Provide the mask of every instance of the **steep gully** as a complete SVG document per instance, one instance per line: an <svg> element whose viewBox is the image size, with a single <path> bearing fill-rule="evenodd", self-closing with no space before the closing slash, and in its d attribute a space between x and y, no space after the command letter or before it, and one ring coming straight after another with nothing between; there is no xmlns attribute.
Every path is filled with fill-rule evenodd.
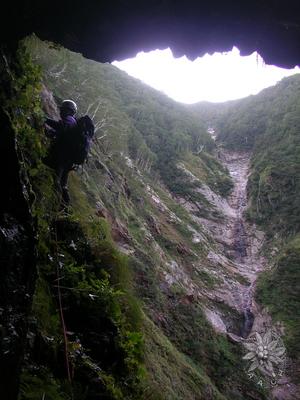
<svg viewBox="0 0 300 400"><path fill-rule="evenodd" d="M255 225L248 222L245 217L245 211L247 207L247 185L250 161L250 154L231 151L219 148L218 153L219 161L228 169L234 185L233 189L229 197L225 199L213 193L206 187L201 191L222 217L218 221L207 218L197 218L198 222L204 226L208 235L212 237L218 245L208 253L208 258L212 264L219 265L219 274L222 278L222 283L211 291L206 293L207 297L215 304L224 303L236 311L243 318L238 327L229 326L215 307L211 308L207 314L208 318L217 330L227 334L233 341L241 341L249 336L252 330L263 332L271 325L271 319L256 303L254 297L255 283L260 272L264 270L266 265L266 260L260 253L264 240L264 234Z"/></svg>
<svg viewBox="0 0 300 400"><path fill-rule="evenodd" d="M223 151L220 155L221 162L228 170L232 178L234 185L233 190L228 200L228 203L232 211L231 223L228 225L231 232L231 250L229 254L239 270L249 280L250 285L245 287L241 286L239 290L234 293L234 298L242 312L244 319L240 334L242 338L247 338L252 329L255 317L253 313L254 292L255 282L258 274L263 268L263 258L258 255L259 248L258 243L254 244L253 240L250 236L250 228L245 220L244 212L247 206L247 193L246 188L248 179L250 156L245 153L240 153L228 152Z"/></svg>
<svg viewBox="0 0 300 400"><path fill-rule="evenodd" d="M216 225L206 220L202 220L212 235L221 246L226 257L221 258L217 255L218 260L222 260L223 266L229 273L219 288L215 289L211 300L225 302L243 316L242 326L239 331L234 333L223 324L223 333L227 334L230 339L237 342L242 342L253 332L264 334L270 329L275 330L280 336L284 334L284 328L279 324L274 324L268 312L257 304L254 297L257 278L262 271L267 268L267 260L260 254L264 241L264 234L253 224L246 220L245 213L247 206L247 184L250 171L250 154L231 151L219 148L218 154L219 160L228 170L234 185L233 189L227 201L218 199L214 196L215 205L223 214L225 220ZM294 384L289 376L285 374L279 379L278 384L272 390L272 399L285 400L299 399L300 388ZM208 317L217 330L220 330L220 315L209 312ZM236 272L247 280L244 282L240 282L233 279L227 279L231 272Z"/></svg>

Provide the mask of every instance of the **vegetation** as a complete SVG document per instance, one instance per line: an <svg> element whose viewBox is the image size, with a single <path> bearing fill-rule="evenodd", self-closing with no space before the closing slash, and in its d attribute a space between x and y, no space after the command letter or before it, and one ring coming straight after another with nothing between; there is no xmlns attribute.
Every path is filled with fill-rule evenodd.
<svg viewBox="0 0 300 400"><path fill-rule="evenodd" d="M275 86L264 90L260 94L238 101L230 102L217 107L196 105L195 109L202 118L205 114L218 134L218 140L221 145L241 151L248 151L252 153L251 166L251 172L248 185L248 195L250 202L247 212L248 218L259 224L266 232L266 239L265 249L269 256L269 262L273 267L261 276L258 282L257 295L258 301L268 308L274 319L284 324L286 345L290 356L299 363L299 337L300 325L299 321L300 267L299 236L300 218L300 74L284 79Z"/></svg>
<svg viewBox="0 0 300 400"><path fill-rule="evenodd" d="M99 398L112 399L136 398L141 389L139 385L144 374L142 364L142 337L140 332L140 310L131 306L132 298L126 283L120 279L124 274L119 274L118 280L113 280L107 271L111 269L118 270L127 268L124 257L118 254L106 234L97 221L93 222L88 228L96 234L102 236L100 240L82 231L80 221L62 218L54 221L52 240L49 244L48 262L40 265L38 282L34 299L31 332L33 339L33 347L29 353L22 383L21 399L39 399L40 391L42 387L47 398L52 399L48 386L52 382L59 386L61 392L70 397L81 398L83 392L86 398L92 397L94 392ZM53 380L44 380L47 369L53 374ZM53 370L53 363L57 363L59 367ZM67 339L63 337L65 332L68 328ZM64 321L61 326L62 312ZM67 345L67 351L62 345ZM34 351L37 346L39 351Z"/></svg>
<svg viewBox="0 0 300 400"><path fill-rule="evenodd" d="M205 152L211 153L215 146L213 141L201 122L182 106L139 81L130 77L124 72L110 65L98 63L90 60L86 60L80 55L62 48L58 48L50 44L46 45L34 36L27 40L27 45L36 61L44 68L44 79L49 89L54 91L57 101L63 99L66 92L78 103L79 109L83 113L89 112L97 122L96 126L98 134L101 151L110 156L116 155L120 152L128 154L138 168L144 171L148 171L152 168L152 174L158 174L167 186L176 193L188 190L186 181L177 166L179 160L188 152L198 152L201 148ZM199 153L199 163L203 155Z"/></svg>
<svg viewBox="0 0 300 400"><path fill-rule="evenodd" d="M225 103L216 107L200 104L193 107L202 118L206 116L218 134L218 140L223 146L243 151L253 151L251 168L252 172L249 180L248 191L250 202L249 216L256 221L274 232L279 230L283 234L296 234L299 230L300 200L299 196L300 190L298 177L300 173L300 137L299 133L300 121L299 117L300 105L300 74L284 79L275 86L264 90L259 94L242 100Z"/></svg>
<svg viewBox="0 0 300 400"><path fill-rule="evenodd" d="M31 137L39 152L33 148L31 157L26 139L23 146L28 158L25 171L31 170L30 180L35 194L40 190L46 196L36 196L36 212L40 217L41 231L39 271L29 334L30 339L22 379L21 400L47 398L55 400L66 399L193 399L265 399L265 393L248 381L243 371L242 348L229 342L227 337L216 333L206 319L201 308L202 301L192 300L191 288L211 290L221 282L207 259L207 254L216 246L183 205L197 207L195 214L215 221L221 218L200 190L207 185L216 195L227 196L232 188L231 178L215 156L215 144L206 131L208 126L216 126L224 145L243 150L258 148L253 159L249 193L251 200L249 215L273 232L283 219L282 232L294 234L297 228L291 209L298 215L297 180L291 178L297 170L296 131L291 128L296 119L296 113L285 118L285 127L271 124L271 116L261 115L258 105L253 117L250 110L253 99L248 99L243 107L237 102L218 107L215 115L209 107L201 114L178 104L110 65L97 63L67 50L33 37L26 40L26 45L36 63L41 67L43 81L58 103L65 97L76 101L82 114L89 113L96 123L96 138L88 164L70 177L72 211L67 216L58 212L59 202L52 173L40 162L47 150L43 137L41 118L38 131L23 137ZM267 303L266 297L278 286L279 279L275 276L261 284L260 301ZM286 278L288 283L295 271L295 262L290 260ZM58 288L60 290L67 342L62 327ZM280 177L269 176L271 157ZM46 177L35 173L32 163L35 158ZM290 344L294 346L296 321L291 324ZM265 99L257 103L267 107L272 96L265 91ZM281 169L277 169L278 158L292 161ZM268 154L263 148L270 139L274 145ZM198 119L206 113L210 115L207 125ZM269 198L269 185L279 193ZM70 380L66 368L66 352L68 356ZM250 130L248 125L256 122L257 128ZM232 130L234 120L238 123L236 132ZM274 315L280 314L274 302ZM293 287L286 300L294 296ZM38 114L42 117L41 108L38 104ZM287 179L281 187L283 174ZM290 141L289 151L283 150ZM272 136L278 127L278 136Z"/></svg>
<svg viewBox="0 0 300 400"><path fill-rule="evenodd" d="M51 400L92 398L94 392L101 395L103 399L132 399L140 397L144 372L140 309L131 291L126 257L120 254L114 246L106 223L97 216L82 220L74 215L61 215L59 208L60 199L55 187L53 173L42 162L47 150L43 131L43 115L40 102L41 76L40 68L33 64L23 42L19 48L15 68L11 71L13 75L14 95L6 104L6 111L10 118L15 132L18 156L25 185L23 189L26 195L35 226L38 275L28 335L29 339L21 383L20 399L47 399ZM81 205L88 215L89 209L87 201L81 197Z"/></svg>
<svg viewBox="0 0 300 400"><path fill-rule="evenodd" d="M285 329L285 339L289 355L296 360L300 360L300 317L299 313L300 301L299 293L300 271L299 265L300 255L300 237L298 236L287 243L281 252L276 262L274 269L265 273L260 280L257 290L257 299L268 308L271 314L276 321L284 323Z"/></svg>

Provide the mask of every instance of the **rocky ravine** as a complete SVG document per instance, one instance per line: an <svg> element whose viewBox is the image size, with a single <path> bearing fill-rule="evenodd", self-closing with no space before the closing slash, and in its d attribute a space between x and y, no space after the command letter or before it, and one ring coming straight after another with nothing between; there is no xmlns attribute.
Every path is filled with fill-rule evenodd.
<svg viewBox="0 0 300 400"><path fill-rule="evenodd" d="M255 301L255 287L258 276L264 269L268 268L267 261L261 253L264 242L264 233L253 224L246 221L245 212L247 205L247 185L250 162L250 153L245 153L221 150L219 152L219 160L228 170L232 178L234 186L230 196L226 199L219 195L201 181L183 163L178 166L185 172L188 181L199 183L197 189L212 207L210 211L200 217L198 212L202 205L193 203L183 198L174 197L189 213L190 217L197 223L199 230L187 225L193 236L193 243L199 244L206 254L199 256L199 261L192 264L193 269L204 271L215 280L212 287L199 287L178 259L171 260L167 258L163 250L155 240L149 229L144 224L147 241L153 243L155 252L159 254L164 264L164 269L161 273L161 288L166 291L171 290L172 285L180 284L186 294L186 300L199 302L208 320L217 332L227 335L232 342L245 343L248 337L257 332L263 335L271 328L281 335L285 333L280 325L273 325L271 318ZM297 389L288 377L284 375L274 390L272 399L281 400L297 399ZM183 223L177 216L170 211L158 194L148 184L143 184L153 203L170 222ZM152 223L155 229L160 229L161 223L153 218ZM134 170L131 160L127 159L128 168ZM138 179L143 182L142 174L137 172ZM134 244L131 244L130 253L134 252ZM120 250L125 250L123 245Z"/></svg>
<svg viewBox="0 0 300 400"><path fill-rule="evenodd" d="M252 329L258 309L254 301L254 287L258 274L264 269L265 261L260 252L264 239L264 234L253 225L246 222L244 212L247 206L247 196L246 191L249 169L250 155L246 153L231 152L222 150L219 154L219 159L228 170L232 178L234 186L231 194L227 200L217 194L206 185L202 183L201 188L197 189L207 200L218 217L214 219L208 212L207 217L195 215L197 211L192 203L180 201L205 233L208 250L207 259L211 268L210 272L217 274L221 282L213 288L206 292L205 296L212 301L205 311L208 318L217 331L229 334L233 340L240 341L249 335ZM219 303L224 303L239 314L244 320L240 329L231 329L225 321L222 322L222 316L214 305ZM186 169L184 170L191 180L198 179Z"/></svg>
<svg viewBox="0 0 300 400"><path fill-rule="evenodd" d="M231 288L235 306L244 315L244 323L241 331L241 335L244 339L251 333L252 329L261 330L264 326L259 326L255 321L259 307L255 304L254 297L255 282L259 273L264 269L265 263L265 259L260 255L260 251L263 244L264 236L262 232L257 230L255 226L246 222L244 214L247 204L247 197L246 188L248 179L250 156L246 153L227 152L223 151L221 155L221 161L227 168L233 180L234 188L228 200L231 214L226 227L228 230L227 234L229 238L227 254L234 263L239 273L247 279L250 283L245 285L241 284ZM260 322L264 325L264 320Z"/></svg>
<svg viewBox="0 0 300 400"><path fill-rule="evenodd" d="M211 191L208 187L202 187L201 192L222 216L221 220L215 221L210 219L194 217L197 221L205 226L208 234L218 243L217 251L214 247L207 256L211 261L220 267L220 274L223 275L222 283L206 294L210 301L208 306L205 310L206 316L217 331L227 334L230 339L237 342L242 342L255 331L263 335L268 330L272 328L280 335L284 334L283 328L278 324L274 325L268 313L257 304L254 297L256 281L259 275L267 266L266 259L260 254L264 241L264 234L254 225L246 221L245 212L247 205L247 194L246 190L249 172L250 154L245 153L222 150L219 153L219 159L228 170L232 178L234 185L233 191L227 200L225 200ZM272 398L279 400L299 399L299 388L291 382L288 376L283 376L272 391ZM238 313L243 319L240 324L239 328L232 329L218 309L219 303L225 303Z"/></svg>

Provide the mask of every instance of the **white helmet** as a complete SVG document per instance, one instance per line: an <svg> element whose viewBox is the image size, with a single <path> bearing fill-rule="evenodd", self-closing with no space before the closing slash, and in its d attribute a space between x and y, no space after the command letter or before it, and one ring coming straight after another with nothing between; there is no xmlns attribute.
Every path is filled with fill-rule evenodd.
<svg viewBox="0 0 300 400"><path fill-rule="evenodd" d="M64 100L61 105L60 109L63 110L67 110L71 112L73 116L74 115L75 115L77 111L77 107L76 103L72 100Z"/></svg>

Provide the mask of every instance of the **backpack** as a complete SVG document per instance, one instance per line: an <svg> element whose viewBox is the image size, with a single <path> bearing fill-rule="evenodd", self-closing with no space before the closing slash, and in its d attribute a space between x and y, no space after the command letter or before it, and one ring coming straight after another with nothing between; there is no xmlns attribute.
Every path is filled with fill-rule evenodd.
<svg viewBox="0 0 300 400"><path fill-rule="evenodd" d="M93 122L89 116L85 115L77 120L76 126L71 128L65 129L60 137L60 142L59 146L64 153L64 157L67 158L68 162L71 164L81 165L86 161L90 148L92 140L94 136L94 132L95 128Z"/></svg>

